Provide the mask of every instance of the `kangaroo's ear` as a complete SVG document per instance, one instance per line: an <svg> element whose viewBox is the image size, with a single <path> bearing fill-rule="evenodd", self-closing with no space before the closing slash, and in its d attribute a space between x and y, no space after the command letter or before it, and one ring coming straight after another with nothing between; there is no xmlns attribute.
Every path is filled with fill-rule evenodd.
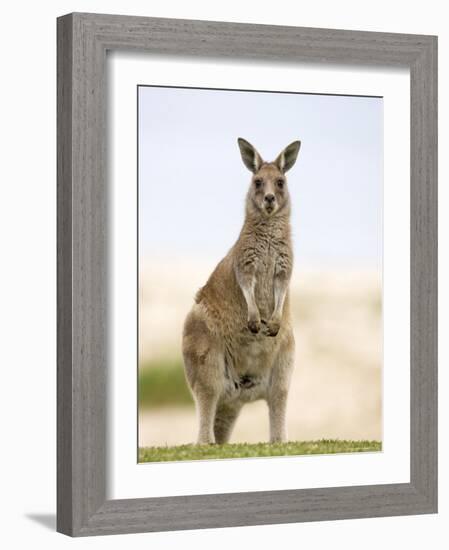
<svg viewBox="0 0 449 550"><path fill-rule="evenodd" d="M247 141L242 138L238 138L238 143L243 161L246 167L255 174L259 170L263 162L261 157L255 148Z"/></svg>
<svg viewBox="0 0 449 550"><path fill-rule="evenodd" d="M275 162L281 172L285 173L295 164L299 150L301 145L301 141L294 141L283 150L276 159Z"/></svg>

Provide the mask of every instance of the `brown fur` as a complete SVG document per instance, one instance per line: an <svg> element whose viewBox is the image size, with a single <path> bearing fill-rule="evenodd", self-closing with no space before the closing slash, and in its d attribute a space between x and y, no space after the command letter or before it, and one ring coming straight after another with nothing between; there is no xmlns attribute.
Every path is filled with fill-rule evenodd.
<svg viewBox="0 0 449 550"><path fill-rule="evenodd" d="M291 143L272 163L264 162L257 151L245 140L238 139L244 164L254 173L246 199L246 216L238 240L210 276L205 286L198 291L193 307L185 320L183 335L183 351L186 376L196 402L199 418L199 444L228 442L234 424L243 404L258 399L265 399L269 407L271 441L284 441L286 437L285 418L288 389L293 366L294 340L291 326L288 289L293 263L290 227L290 202L285 173L294 163L299 150L300 142Z"/></svg>

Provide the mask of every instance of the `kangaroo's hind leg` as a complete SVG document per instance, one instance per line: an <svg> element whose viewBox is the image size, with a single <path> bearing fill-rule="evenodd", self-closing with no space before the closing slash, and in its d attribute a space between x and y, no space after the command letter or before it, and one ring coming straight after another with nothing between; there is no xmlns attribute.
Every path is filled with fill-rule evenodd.
<svg viewBox="0 0 449 550"><path fill-rule="evenodd" d="M217 444L223 444L229 441L232 431L241 409L241 405L233 404L234 405L224 404L219 404L217 408L214 425L214 430L215 440Z"/></svg>
<svg viewBox="0 0 449 550"><path fill-rule="evenodd" d="M215 392L211 392L208 388L199 388L197 387L195 391L195 396L199 425L198 439L197 440L198 444L211 444L215 442L214 427L218 396Z"/></svg>
<svg viewBox="0 0 449 550"><path fill-rule="evenodd" d="M283 340L274 363L271 375L267 400L269 409L270 431L270 442L273 443L287 441L286 418L287 400L291 376L294 365L294 338L291 329L289 329L283 336Z"/></svg>
<svg viewBox="0 0 449 550"><path fill-rule="evenodd" d="M214 425L218 401L224 390L225 378L224 374L225 370L224 355L220 348L220 344L216 336L212 334L201 312L196 309L189 314L184 325L183 342L183 353L186 376L196 403L199 425L198 444L210 444L215 442Z"/></svg>
<svg viewBox="0 0 449 550"><path fill-rule="evenodd" d="M218 377L214 376L214 371L219 368L219 357L215 354L208 354L205 358L191 357L185 357L186 371L195 371L195 380L189 380L192 392L196 405L199 427L197 440L198 444L211 444L215 442L214 425L219 397L222 392Z"/></svg>

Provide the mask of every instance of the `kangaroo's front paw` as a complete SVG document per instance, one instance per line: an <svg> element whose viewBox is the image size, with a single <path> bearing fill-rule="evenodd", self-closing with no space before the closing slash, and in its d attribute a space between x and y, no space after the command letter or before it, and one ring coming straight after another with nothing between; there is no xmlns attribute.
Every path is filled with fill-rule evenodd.
<svg viewBox="0 0 449 550"><path fill-rule="evenodd" d="M248 321L248 327L251 332L255 334L259 333L261 327L261 323L260 318L249 318Z"/></svg>
<svg viewBox="0 0 449 550"><path fill-rule="evenodd" d="M280 320L276 319L270 319L266 324L264 328L264 332L267 336L274 337L277 335L280 329Z"/></svg>

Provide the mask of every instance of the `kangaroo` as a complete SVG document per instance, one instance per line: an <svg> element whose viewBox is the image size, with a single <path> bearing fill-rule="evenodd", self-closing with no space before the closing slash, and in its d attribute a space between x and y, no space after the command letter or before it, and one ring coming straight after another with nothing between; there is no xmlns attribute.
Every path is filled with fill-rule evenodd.
<svg viewBox="0 0 449 550"><path fill-rule="evenodd" d="M228 253L218 264L206 283L196 294L195 302L184 323L182 346L186 378L196 403L199 420L198 444L227 443L233 428L243 404L260 399L266 400L269 409L270 443L286 441L286 408L289 385L294 362L294 338L291 324L288 291L293 262L290 223L291 206L285 173L295 164L301 143L296 141L287 146L273 162L264 162L255 148L243 138L237 138L243 163L252 173L251 183L246 197L245 220L238 239Z"/></svg>

